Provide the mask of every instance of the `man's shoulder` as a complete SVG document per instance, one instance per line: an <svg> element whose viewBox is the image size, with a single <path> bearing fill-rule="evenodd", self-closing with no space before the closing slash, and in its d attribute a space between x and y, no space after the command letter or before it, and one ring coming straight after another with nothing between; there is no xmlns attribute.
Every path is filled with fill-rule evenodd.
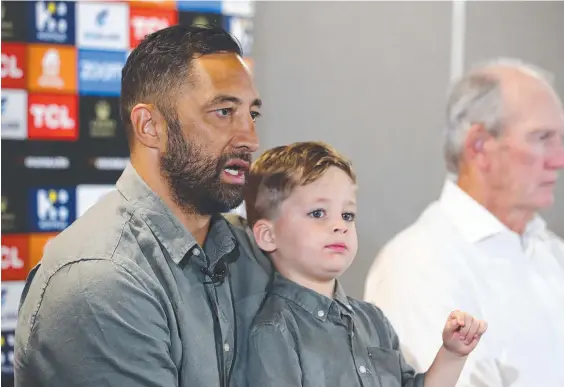
<svg viewBox="0 0 564 387"><path fill-rule="evenodd" d="M123 237L125 226L131 219L134 210L118 192L114 191L107 195L92 207L84 214L50 241L45 248L41 264L47 269L54 270L58 267L82 259L109 259L114 256L117 247Z"/></svg>
<svg viewBox="0 0 564 387"><path fill-rule="evenodd" d="M162 301L166 296L159 287L140 272L134 272L122 262L104 259L87 259L67 265L47 279L41 266L32 270L22 294L15 337L15 361L20 377L36 373L44 379L48 375L59 380L73 377L72 373L68 375L56 375L49 371L41 373L38 364L44 362L47 355L39 349L43 348L55 356L50 361L63 367L67 364L79 363L88 370L105 366L99 359L115 359L127 352L126 346L113 347L109 352L104 350L102 357L91 356L90 361L82 364L77 351L84 351L94 353L101 348L100 342L128 337L127 344L132 348L140 348L147 338L166 344L167 336L163 328L169 317L165 315L167 308ZM62 344L65 352L56 353Z"/></svg>
<svg viewBox="0 0 564 387"><path fill-rule="evenodd" d="M545 239L558 248L564 253L564 233L562 236L557 234L552 230L548 228L545 229L544 235Z"/></svg>
<svg viewBox="0 0 564 387"><path fill-rule="evenodd" d="M425 255L431 258L436 257L448 250L449 250L449 239L455 238L455 231L442 210L438 201L435 201L427 206L426 208L414 222L396 234L387 242L384 245L380 251L377 258L382 260L386 259L393 260L387 256L392 256L394 261L407 259L412 260L413 256L417 256L420 261Z"/></svg>
<svg viewBox="0 0 564 387"><path fill-rule="evenodd" d="M29 337L29 332L33 329L38 313L43 316L64 315L72 316L90 308L105 307L110 304L123 305L128 303L135 304L131 297L133 293L141 294L141 292L150 293L147 281L143 281L137 273L133 273L129 268L115 261L103 259L85 259L62 265L58 270L48 271L42 265L38 266L31 271L27 279L22 294L18 320L20 339ZM128 292L127 289L139 289L134 292Z"/></svg>
<svg viewBox="0 0 564 387"><path fill-rule="evenodd" d="M155 281L148 275L134 265L129 265L127 261L118 259L94 258L85 257L83 258L62 262L56 267L41 264L32 269L26 281L21 300L22 304L34 311L37 312L35 304L44 308L67 306L71 307L74 304L89 304L97 298L109 304L114 302L118 293L122 296L126 289L138 289L137 294L145 293L150 294L160 291Z"/></svg>
<svg viewBox="0 0 564 387"><path fill-rule="evenodd" d="M408 263L413 264L416 256L419 261L422 256L432 256L441 250L441 245L437 242L437 238L433 235L434 231L426 228L417 222L398 233L385 243L377 254L375 262L380 265L385 263L388 264L403 265Z"/></svg>
<svg viewBox="0 0 564 387"><path fill-rule="evenodd" d="M461 245L456 242L459 237L454 229L449 226L448 220L442 211L438 202L433 202L424 210L417 220L394 236L380 249L370 267L365 284L365 297L373 298L373 294L384 285L397 289L401 287L406 289L410 287L410 280L426 278L435 278L440 282L441 276L436 276L436 270L440 268L445 269L455 268L459 261L458 257L463 257L463 253L460 249Z"/></svg>

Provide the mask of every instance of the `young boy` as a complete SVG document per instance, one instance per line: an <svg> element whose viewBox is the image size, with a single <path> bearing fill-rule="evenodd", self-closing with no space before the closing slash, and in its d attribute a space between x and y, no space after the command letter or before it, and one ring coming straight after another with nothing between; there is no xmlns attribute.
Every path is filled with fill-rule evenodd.
<svg viewBox="0 0 564 387"><path fill-rule="evenodd" d="M456 310L448 317L443 333L443 344L427 374L417 374L405 361L399 349L399 341L391 325L379 309L373 305L347 297L337 279L350 265L357 252L356 213L356 178L350 164L330 146L316 142L304 142L274 148L264 153L252 166L245 194L248 221L259 247L271 255L276 272L267 297L251 328L249 339L247 383L250 387L290 386L317 387L332 387L455 386L468 354L475 348L486 328L486 323Z"/></svg>

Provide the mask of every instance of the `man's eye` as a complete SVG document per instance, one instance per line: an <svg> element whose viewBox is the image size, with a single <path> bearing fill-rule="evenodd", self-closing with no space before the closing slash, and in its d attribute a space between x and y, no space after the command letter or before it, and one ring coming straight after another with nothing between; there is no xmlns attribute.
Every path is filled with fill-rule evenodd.
<svg viewBox="0 0 564 387"><path fill-rule="evenodd" d="M324 216L325 215L325 211L321 209L316 209L318 210L311 211L308 215L311 217L316 218L320 218Z"/></svg>
<svg viewBox="0 0 564 387"><path fill-rule="evenodd" d="M348 221L346 222L351 222L355 220L356 216L357 215L351 212L345 212L347 213L343 213L342 216L343 220Z"/></svg>
<svg viewBox="0 0 564 387"><path fill-rule="evenodd" d="M261 114L259 112L253 111L251 113L252 120L255 121L256 121L257 118L261 116Z"/></svg>
<svg viewBox="0 0 564 387"><path fill-rule="evenodd" d="M539 138L544 141L549 139L553 137L554 132L548 131L544 131L539 134Z"/></svg>
<svg viewBox="0 0 564 387"><path fill-rule="evenodd" d="M225 117L229 116L232 112L232 108L221 108L223 109L219 109L215 110L215 113L220 117Z"/></svg>

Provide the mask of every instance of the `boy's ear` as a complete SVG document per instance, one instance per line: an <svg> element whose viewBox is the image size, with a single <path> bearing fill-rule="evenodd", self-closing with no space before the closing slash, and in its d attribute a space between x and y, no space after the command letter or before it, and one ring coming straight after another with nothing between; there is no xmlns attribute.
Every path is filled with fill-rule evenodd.
<svg viewBox="0 0 564 387"><path fill-rule="evenodd" d="M253 233L258 246L264 251L270 253L276 250L276 247L274 231L272 223L266 220L261 219L256 222L253 227Z"/></svg>

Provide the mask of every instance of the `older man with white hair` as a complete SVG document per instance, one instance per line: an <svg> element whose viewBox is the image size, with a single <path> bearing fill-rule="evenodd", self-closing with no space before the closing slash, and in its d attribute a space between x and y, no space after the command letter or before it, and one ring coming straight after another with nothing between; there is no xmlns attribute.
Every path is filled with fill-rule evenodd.
<svg viewBox="0 0 564 387"><path fill-rule="evenodd" d="M564 387L564 241L549 231L537 211L552 206L558 170L564 167L564 110L548 76L536 67L512 60L496 60L473 68L453 85L448 104L445 154L448 170L456 177L446 181L439 199L430 205L413 224L386 244L371 267L365 287L365 299L381 307L397 331L407 360L418 370L428 369L441 343L440 330L445 316L453 309L462 309L489 323L489 333L468 360L457 386L488 387Z"/></svg>

